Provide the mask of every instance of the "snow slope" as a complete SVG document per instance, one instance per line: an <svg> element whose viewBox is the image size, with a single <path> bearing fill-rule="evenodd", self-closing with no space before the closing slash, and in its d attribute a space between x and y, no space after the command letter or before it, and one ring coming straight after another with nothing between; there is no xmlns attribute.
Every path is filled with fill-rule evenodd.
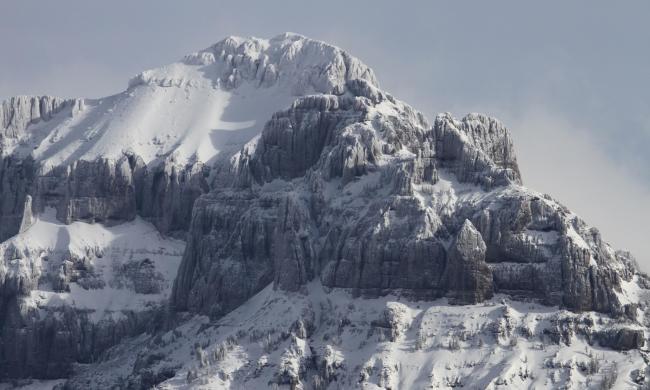
<svg viewBox="0 0 650 390"><path fill-rule="evenodd" d="M54 209L47 209L28 229L0 245L0 251L3 255L4 264L0 264L0 278L7 280L20 280L34 287L24 301L27 305L44 309L54 309L66 306L91 313L91 319L98 321L125 311L140 311L153 304L163 303L169 295L185 246L183 241L162 237L154 226L138 217L133 221L110 227L79 222L66 225L56 220Z"/></svg>
<svg viewBox="0 0 650 390"><path fill-rule="evenodd" d="M173 376L157 386L162 389L249 389L266 387L317 389L405 389L448 388L513 389L600 388L604 381L614 381L614 388L635 388L633 380L644 373L643 352L636 350L620 353L589 343L584 334L613 326L609 317L593 313L576 314L553 307L514 301L504 296L498 296L479 305L450 306L445 299L415 302L396 294L376 299L355 298L345 291L338 289L325 291L318 282L309 285L304 293L289 293L267 288L236 310L213 323L204 317L196 317L158 337L143 336L114 348L99 365L86 367L71 383L78 384L87 380L95 387L106 387L115 383L127 384L132 378L146 370L154 373L173 372Z"/></svg>
<svg viewBox="0 0 650 390"><path fill-rule="evenodd" d="M264 122L273 112L288 104L292 96L276 87L260 90L248 84L232 91L212 87L210 80L188 71L196 84L166 87L154 84L139 84L120 94L99 100L84 100L80 109L59 113L53 121L39 123L31 128L32 138L24 145L32 150L34 158L52 166L67 164L79 159L92 160L98 157L119 158L125 151L141 156L147 164L170 155L180 163L191 161L209 162L221 151L236 150L261 130Z"/></svg>
<svg viewBox="0 0 650 390"><path fill-rule="evenodd" d="M179 62L143 72L132 79L127 90L116 95L100 99L79 99L45 120L36 122L12 117L1 122L14 123L28 123L25 137L3 139L3 154L30 154L46 166L68 164L76 160L93 160L98 157L118 159L127 151L138 155L148 164L167 158L180 164L197 161L209 164L219 154L236 152L262 130L264 124L274 112L287 107L295 97L313 93L343 93L347 79L363 78L376 85L372 71L360 62L338 48L294 34L284 34L268 40L253 38L229 37L211 47L188 56ZM23 115L31 114L28 109Z"/></svg>

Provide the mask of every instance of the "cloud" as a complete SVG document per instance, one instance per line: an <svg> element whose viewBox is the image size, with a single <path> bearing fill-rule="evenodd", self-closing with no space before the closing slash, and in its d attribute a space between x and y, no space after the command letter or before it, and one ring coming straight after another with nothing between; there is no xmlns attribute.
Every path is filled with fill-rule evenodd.
<svg viewBox="0 0 650 390"><path fill-rule="evenodd" d="M0 79L0 100L19 95L50 95L68 98L84 97L89 98L99 98L123 91L127 88L128 78L116 74L108 65L75 59L69 59L55 68L44 66L33 73L17 76L12 79ZM133 76L137 72L132 72Z"/></svg>

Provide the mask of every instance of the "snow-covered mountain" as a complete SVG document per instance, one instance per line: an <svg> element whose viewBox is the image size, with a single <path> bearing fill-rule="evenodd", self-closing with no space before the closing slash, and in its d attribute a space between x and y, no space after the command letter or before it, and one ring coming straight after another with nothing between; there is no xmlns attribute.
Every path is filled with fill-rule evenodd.
<svg viewBox="0 0 650 390"><path fill-rule="evenodd" d="M59 388L330 388L630 388L646 386L646 340L648 336L648 278L640 272L630 254L612 249L597 231L551 197L523 187L511 136L499 120L472 113L459 120L443 113L430 122L422 114L381 89L371 69L339 48L292 33L268 39L230 37L177 63L138 74L121 94L95 100L21 96L4 101L0 113L0 378L65 379L54 382Z"/></svg>
<svg viewBox="0 0 650 390"><path fill-rule="evenodd" d="M143 72L130 80L128 89L122 93L101 99L76 99L66 100L50 97L20 97L4 102L0 118L3 125L3 153L27 155L50 167L82 160L101 158L119 159L126 153L138 155L146 165L169 157L180 165L197 161L210 162L222 152L232 154L261 131L264 124L274 112L289 106L297 95L343 92L346 80L361 79L377 85L373 72L358 60L337 48L291 34L285 34L269 40L230 37L204 50L187 56L180 62Z"/></svg>

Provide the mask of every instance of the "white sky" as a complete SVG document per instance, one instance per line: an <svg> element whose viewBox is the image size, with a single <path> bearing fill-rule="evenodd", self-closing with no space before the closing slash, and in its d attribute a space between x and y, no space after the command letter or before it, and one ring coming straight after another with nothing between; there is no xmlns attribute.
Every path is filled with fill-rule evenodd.
<svg viewBox="0 0 650 390"><path fill-rule="evenodd" d="M525 185L553 195L602 231L604 238L618 247L631 250L646 269L650 270L650 136L650 22L650 2L642 0L621 2L587 1L550 1L537 3L516 1L416 2L340 1L307 2L301 1L171 1L151 0L129 1L74 1L0 0L0 99L19 94L49 94L67 97L98 97L122 91L130 77L143 70L177 60L184 55L213 44L228 35L271 37L287 30L339 45L374 68L383 88L432 117L438 112L449 111L458 116L474 110L500 118L513 131Z"/></svg>

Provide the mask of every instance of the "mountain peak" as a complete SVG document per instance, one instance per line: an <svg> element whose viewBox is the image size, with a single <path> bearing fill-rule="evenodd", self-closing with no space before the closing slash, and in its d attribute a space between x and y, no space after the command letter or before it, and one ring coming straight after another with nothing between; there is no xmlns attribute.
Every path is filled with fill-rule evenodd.
<svg viewBox="0 0 650 390"><path fill-rule="evenodd" d="M236 87L240 80L256 80L260 85L268 86L280 79L285 83L289 83L295 95L302 95L308 93L330 93L339 94L343 92L345 82L354 79L363 79L375 86L379 86L373 71L361 61L338 47L294 33L284 33L269 39L264 39L253 37L245 38L237 36L230 36L205 49L189 55L182 60L184 64L198 66L221 65L223 73L214 75L217 81L228 87Z"/></svg>
<svg viewBox="0 0 650 390"><path fill-rule="evenodd" d="M181 61L142 72L131 80L125 92L100 99L88 99L77 106L50 99L28 102L23 99L12 99L4 103L0 116L5 127L2 154L18 153L29 154L50 166L69 163L76 160L93 160L100 157L120 158L125 151L140 156L147 163L171 160L181 165L191 161L212 162L217 156L228 157L223 152L234 152L261 132L263 126L273 113L287 107L298 97L313 94L345 94L349 81L360 80L377 87L378 83L372 70L361 61L337 47L293 33L285 33L269 39L230 36L205 49L186 56Z"/></svg>

